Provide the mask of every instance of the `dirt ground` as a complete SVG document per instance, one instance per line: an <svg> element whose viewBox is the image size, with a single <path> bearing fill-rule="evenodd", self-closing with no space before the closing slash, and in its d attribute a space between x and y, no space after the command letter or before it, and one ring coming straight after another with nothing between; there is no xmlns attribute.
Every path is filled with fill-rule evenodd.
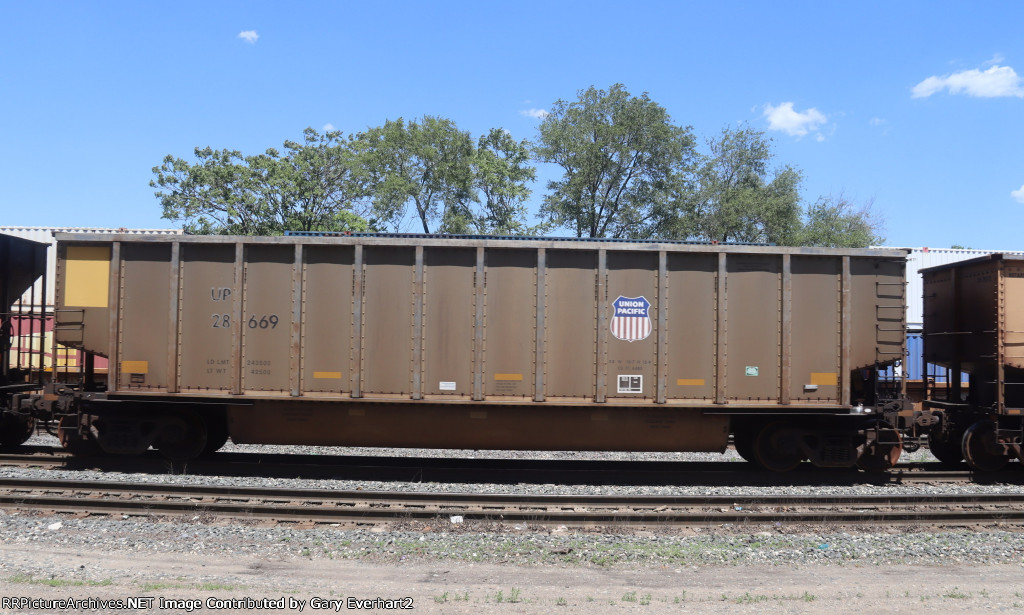
<svg viewBox="0 0 1024 615"><path fill-rule="evenodd" d="M807 567L757 566L665 568L595 568L524 567L429 561L379 564L362 561L295 558L285 560L207 555L53 552L41 545L1 545L4 572L0 586L0 613L91 612L95 613L221 611L260 612L283 604L285 610L304 613L363 610L449 614L464 613L815 613L846 614L916 612L973 613L1024 610L1024 565L922 567L918 566L819 566ZM109 609L95 603L65 609L41 608L49 605L4 602L3 598L67 599L153 597L151 608ZM74 573L46 576L46 569L78 570ZM199 599L198 605L168 600Z"/></svg>

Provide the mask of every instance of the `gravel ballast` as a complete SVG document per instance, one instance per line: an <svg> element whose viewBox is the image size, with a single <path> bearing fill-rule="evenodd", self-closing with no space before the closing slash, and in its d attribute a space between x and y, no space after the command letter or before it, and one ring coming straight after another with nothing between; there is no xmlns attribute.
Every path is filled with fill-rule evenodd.
<svg viewBox="0 0 1024 615"><path fill-rule="evenodd" d="M588 530L470 522L455 524L449 519L359 529L325 526L303 528L220 521L200 515L182 517L81 518L0 511L0 579L8 590L46 592L41 579L63 579L81 592L101 593L109 581L116 596L144 586L169 594L233 594L243 587L252 595L296 586L302 579L281 577L254 584L240 582L236 568L283 564L305 578L318 569L356 578L404 579L410 585L422 582L415 607L418 612L478 612L481 604L512 611L530 603L593 612L618 612L648 606L679 613L679 603L706 613L745 602L744 594L725 591L723 605L712 604L717 590L697 591L757 569L767 579L791 578L788 585L769 590L762 580L745 586L749 602L783 605L791 612L848 612L835 606L856 596L803 585L793 570L873 570L889 583L891 570L917 568L939 575L938 584L963 579L960 569L981 570L1024 576L1024 532L1017 526L937 529L744 526L725 525L699 529L639 531L610 528ZM1 468L0 476L158 483L311 488L337 490L432 491L514 493L701 495L924 493L1024 493L1024 486L1012 485L922 484L895 485L726 487L453 484L133 474L107 472ZM579 453L511 453L510 457L589 459L720 460L718 455ZM573 571L585 580L537 593L553 571ZM229 446L225 450L244 452L310 452L286 447ZM536 579L519 581L522 601L508 602L512 586L501 579L535 575ZM450 577L429 577L440 568L466 575L465 586L453 586ZM359 455L390 453L381 449L334 449L323 453ZM908 606L929 607L950 600L940 592L930 604L919 591L923 605L906 598ZM193 566L163 572L157 562L194 562ZM1008 590L998 604L1009 608L1024 601ZM404 450L393 454L427 456L445 452ZM976 588L945 591L949 595L978 595ZM214 562L229 562L232 572L214 572ZM466 571L491 570L490 576L475 578ZM110 554L137 564L113 565ZM622 582L623 575L640 575L634 585ZM447 453L466 458L479 452L459 451ZM643 583L663 584L645 594ZM315 583L298 592L320 592ZM680 575L691 579L672 590ZM890 594L903 585L894 582L886 591ZM29 443L47 445L53 441L42 438ZM454 596L468 596L461 605ZM481 453L501 457L501 451Z"/></svg>

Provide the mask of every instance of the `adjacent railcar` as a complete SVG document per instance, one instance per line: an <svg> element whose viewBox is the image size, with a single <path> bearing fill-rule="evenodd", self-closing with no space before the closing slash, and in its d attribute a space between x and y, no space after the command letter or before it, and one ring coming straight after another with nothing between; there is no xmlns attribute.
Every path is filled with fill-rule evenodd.
<svg viewBox="0 0 1024 615"><path fill-rule="evenodd" d="M922 270L924 286L924 361L948 370L953 375L940 384L931 383L923 407L939 420L929 435L930 448L936 457L949 463L957 463L964 459L976 470L990 471L1000 469L1012 459L1021 457L1021 445L1024 434L1024 312L1020 308L1024 303L1024 256L993 253L984 257ZM969 376L965 383L960 376L961 372Z"/></svg>
<svg viewBox="0 0 1024 615"><path fill-rule="evenodd" d="M56 341L110 359L107 390L93 385L88 369L78 380L54 384L43 408L61 420L60 437L68 448L136 454L153 445L172 458L187 458L218 448L228 436L240 443L466 448L667 451L723 451L731 431L741 454L772 470L788 470L807 458L819 466L889 467L900 454L901 440L893 424L901 407L899 384L881 381L878 369L904 357L905 251L888 249L854 250L584 240L353 236L313 237L180 237L58 234Z"/></svg>
<svg viewBox="0 0 1024 615"><path fill-rule="evenodd" d="M28 396L41 390L43 386L43 353L42 343L45 327L45 296L35 297L34 282L46 273L46 245L16 237L0 234L0 446L15 446L24 442L33 432L35 424L31 414L13 412ZM27 303L21 299L26 292L31 293ZM40 293L45 294L45 283Z"/></svg>

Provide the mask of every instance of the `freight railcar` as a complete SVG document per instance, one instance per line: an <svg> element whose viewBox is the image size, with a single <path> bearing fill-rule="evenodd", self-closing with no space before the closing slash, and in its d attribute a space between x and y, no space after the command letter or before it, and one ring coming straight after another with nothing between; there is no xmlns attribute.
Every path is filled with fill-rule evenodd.
<svg viewBox="0 0 1024 615"><path fill-rule="evenodd" d="M957 463L966 458L972 468L985 471L999 470L1012 459L1021 457L1021 445L1024 438L1024 310L1024 256L993 253L983 257L922 270L924 287L924 361L948 370L952 377L943 378L943 383L930 382L924 407L937 421L929 436L931 452L939 459L949 463Z"/></svg>
<svg viewBox="0 0 1024 615"><path fill-rule="evenodd" d="M45 283L41 287L41 294L37 298L34 282L46 274L46 245L16 237L0 234L0 446L13 446L21 444L31 436L36 425L31 414L9 411L20 406L22 401L42 389L44 354L41 341L44 336L45 322ZM22 301L27 292L29 301Z"/></svg>
<svg viewBox="0 0 1024 615"><path fill-rule="evenodd" d="M83 373L55 379L46 393L9 410L58 421L61 440L71 450L136 454L153 446L172 459L187 459L219 448L229 435L237 443L553 450L724 451L731 433L741 454L770 470L789 470L807 458L818 466L890 467L900 455L902 396L899 382L882 380L878 370L905 355L905 251L888 249L850 250L676 243L404 236L242 237L182 237L58 234L56 341L110 359L106 386L99 385L86 360Z"/></svg>

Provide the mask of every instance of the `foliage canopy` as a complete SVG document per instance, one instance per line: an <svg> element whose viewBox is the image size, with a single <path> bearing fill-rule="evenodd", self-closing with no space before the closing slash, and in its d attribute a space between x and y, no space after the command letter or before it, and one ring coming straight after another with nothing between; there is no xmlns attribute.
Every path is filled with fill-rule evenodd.
<svg viewBox="0 0 1024 615"><path fill-rule="evenodd" d="M604 90L589 86L573 101L558 100L538 127L537 141L520 140L498 127L475 139L448 118L427 115L409 122L400 117L355 135L305 129L302 142L285 141L283 147L248 157L233 149L195 148L195 163L169 155L154 169L152 182L166 218L182 222L185 232L257 235L279 234L291 230L320 231L407 231L412 225L424 233L526 235L561 230L579 237L692 240L843 247L864 247L881 243L882 223L869 204L858 208L844 196L823 196L805 206L800 199L802 172L790 165L773 166L774 148L765 133L745 125L724 129L699 152L691 128L675 125L666 110L646 95L632 96L621 83ZM547 182L548 190L539 203L539 224L531 225L527 205L537 176L533 161L548 163L561 170L560 176Z"/></svg>
<svg viewBox="0 0 1024 615"><path fill-rule="evenodd" d="M591 87L578 93L579 99L573 102L558 100L539 126L536 153L539 160L561 166L563 178L548 182L549 194L544 198L541 210L542 217L553 226L567 229L578 237L650 237L659 211L679 195L684 188L695 157L695 141L690 128L676 126L664 108L651 100L646 93L638 97L631 96L622 84L615 84L606 91Z"/></svg>
<svg viewBox="0 0 1024 615"><path fill-rule="evenodd" d="M262 154L246 156L235 150L215 150L209 147L195 149L196 164L169 155L153 171L155 178L150 182L163 209L163 218L182 222L185 232L199 234L276 235L288 230L361 231L370 228L365 218L367 190L347 139L340 132L332 131L321 134L308 127L304 133L304 143L284 141L284 154L272 148Z"/></svg>

